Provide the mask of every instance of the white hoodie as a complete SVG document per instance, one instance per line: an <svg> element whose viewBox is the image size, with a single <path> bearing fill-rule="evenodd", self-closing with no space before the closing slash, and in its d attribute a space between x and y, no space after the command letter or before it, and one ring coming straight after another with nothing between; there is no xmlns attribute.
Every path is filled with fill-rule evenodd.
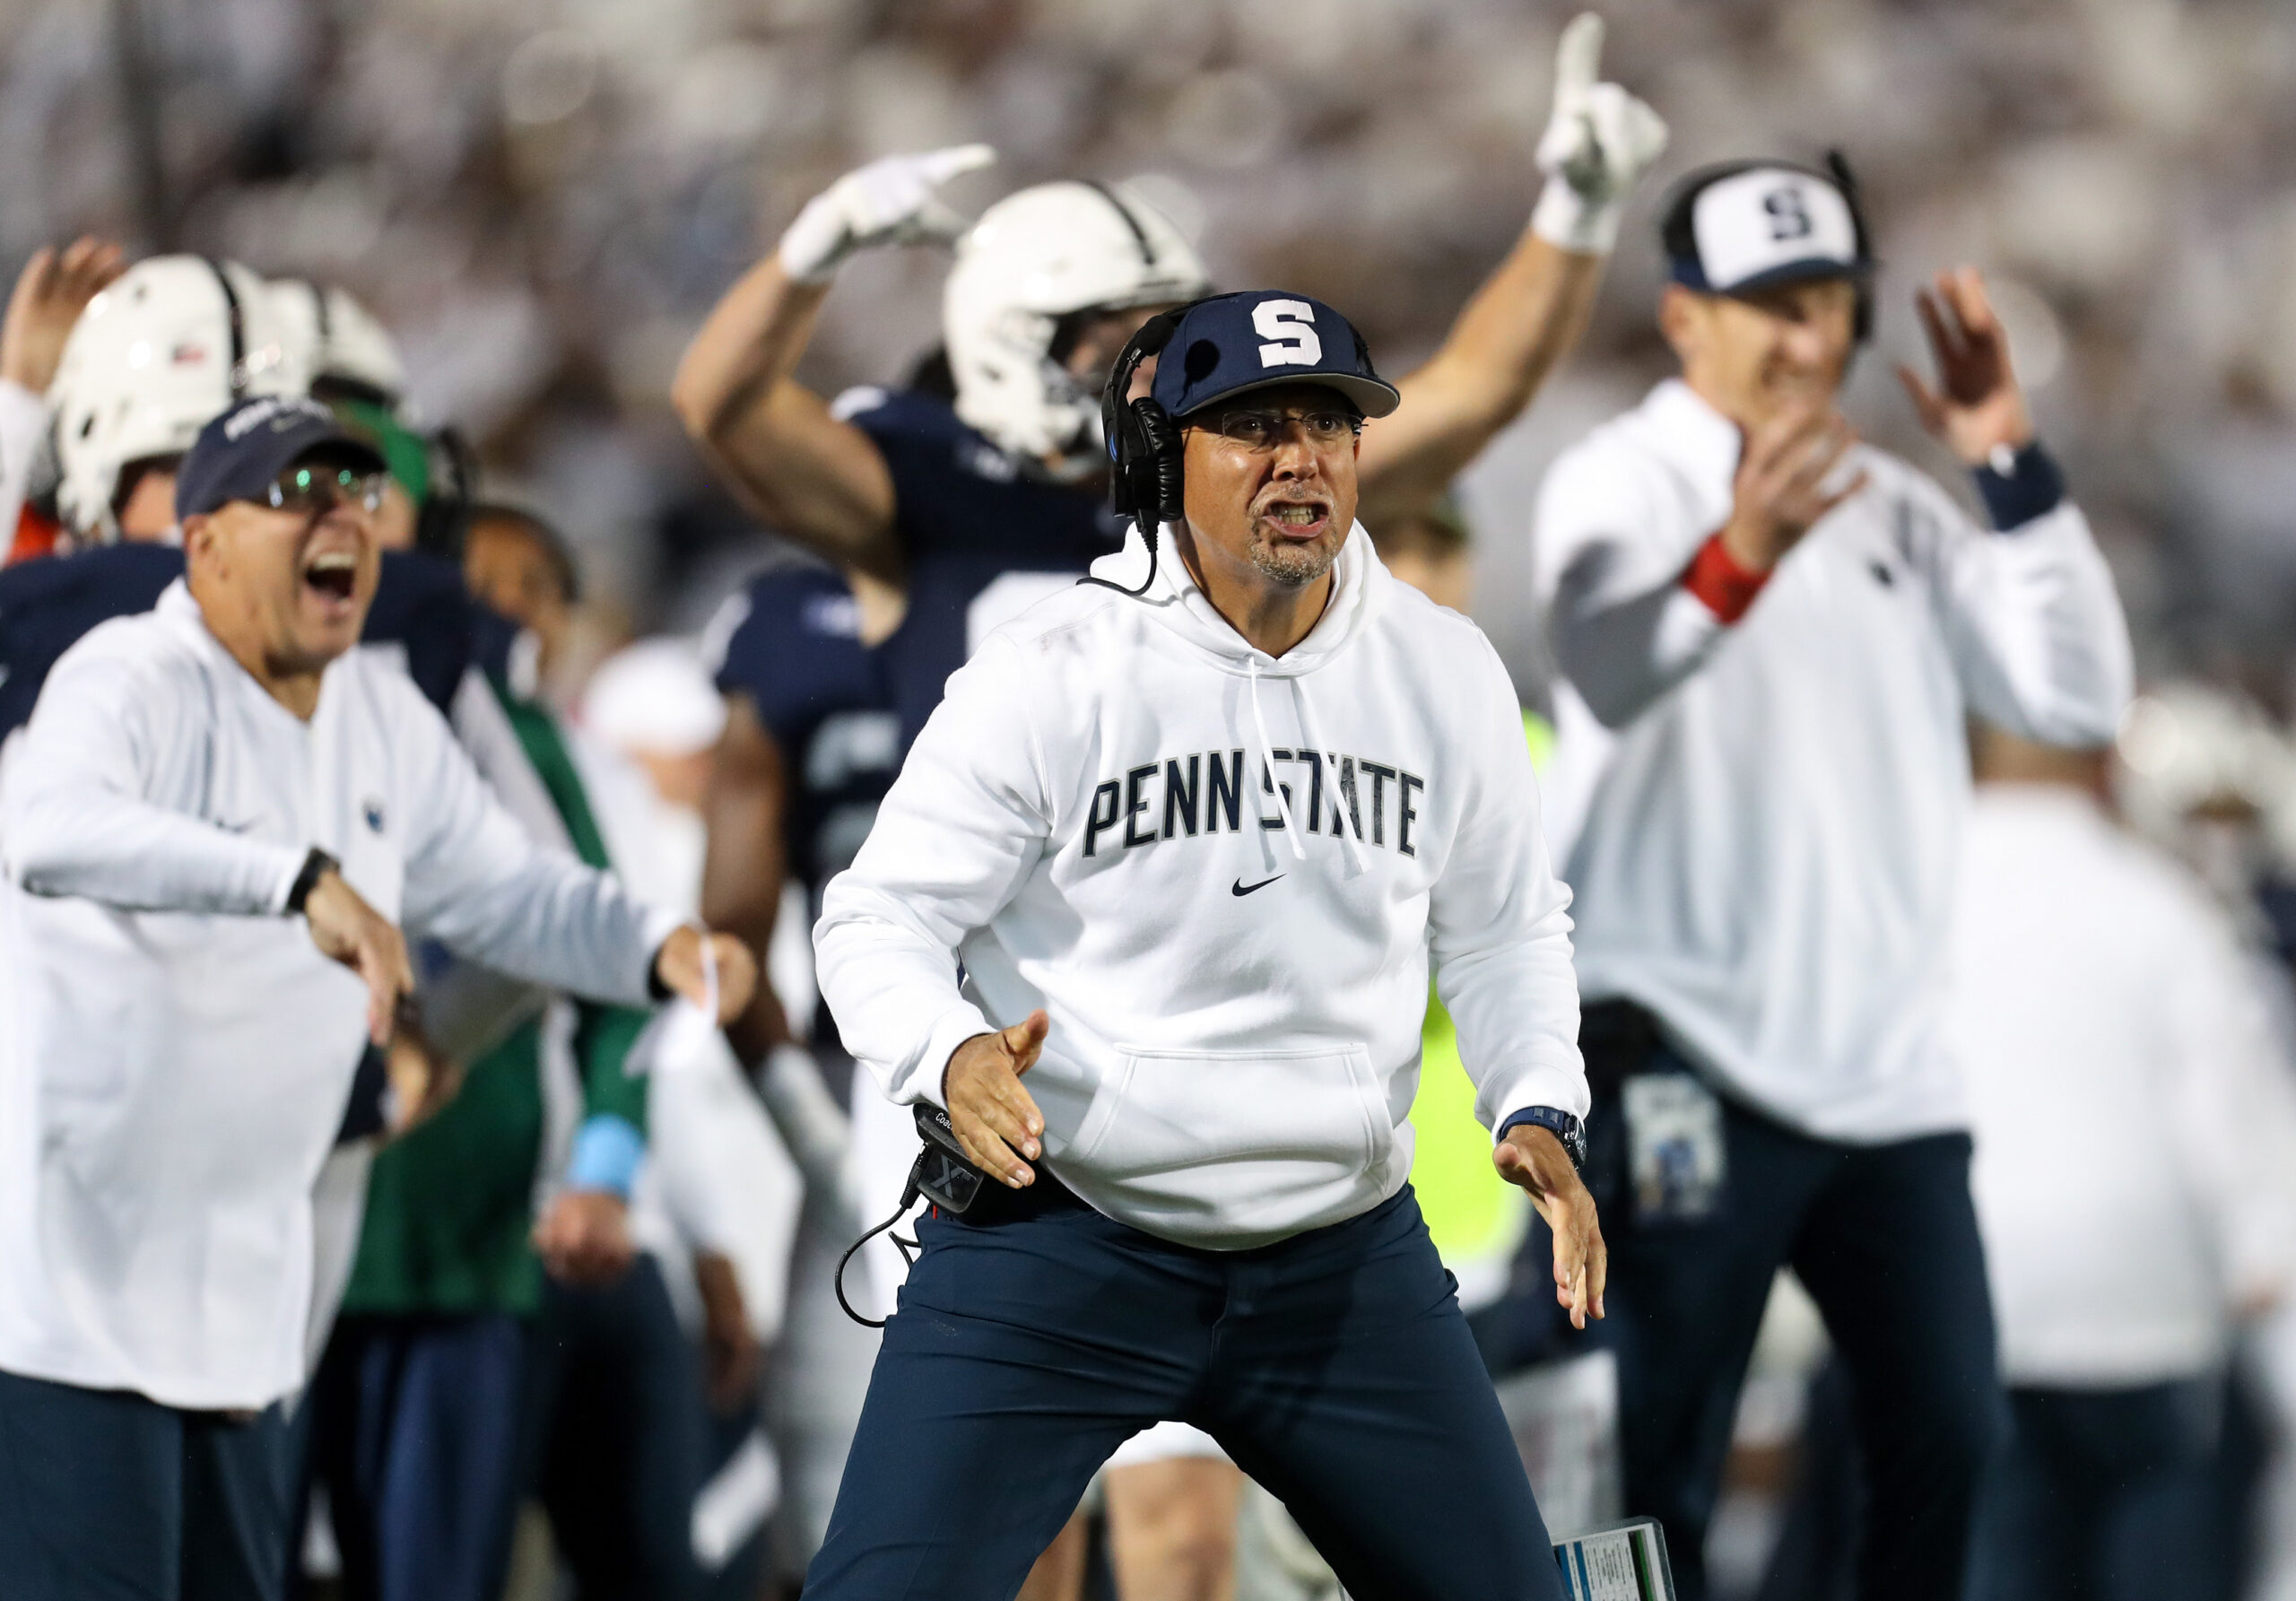
<svg viewBox="0 0 2296 1601"><path fill-rule="evenodd" d="M898 1101L940 1101L942 1071L958 1044L1045 1007L1051 1034L1026 1083L1046 1117L1046 1164L1095 1209L1160 1237L1215 1249L1247 1249L1362 1214L1405 1183L1431 951L1486 1126L1534 1104L1587 1111L1565 891L1550 872L1515 692L1490 644L1472 623L1392 579L1357 526L1338 558L1331 604L1305 640L1279 659L1251 647L1217 614L1170 551L1144 599L1081 585L1039 603L994 633L949 683L852 867L830 883L815 936L821 983L848 1046ZM1095 571L1130 584L1149 560L1138 535Z"/></svg>

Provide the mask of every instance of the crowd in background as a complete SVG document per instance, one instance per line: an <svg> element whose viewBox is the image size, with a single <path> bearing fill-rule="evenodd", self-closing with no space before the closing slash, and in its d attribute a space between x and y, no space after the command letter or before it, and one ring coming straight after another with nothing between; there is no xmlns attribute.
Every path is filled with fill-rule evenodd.
<svg viewBox="0 0 2296 1601"><path fill-rule="evenodd" d="M708 488L664 399L676 356L714 296L827 180L873 155L985 138L1003 159L954 194L974 208L1014 186L1074 172L1135 180L1197 239L1218 283L1281 283L1354 309L1383 361L1407 371L1521 225L1561 8L1486 0L1321 0L1282 8L1198 0L1144 9L1122 0L678 0L660 4L393 0L370 6L62 0L0 13L0 260L88 229L344 283L398 333L422 408L470 430L502 477L533 486L620 612L606 629L695 624L753 559L757 539ZM2279 705L2296 569L2281 519L2290 470L2279 444L2296 401L2295 16L2265 0L2020 0L2019 4L1627 0L1608 9L1611 68L1666 110L1675 139L1648 195L1705 154L1847 151L1871 197L1880 254L1901 283L1953 259L1987 264L2042 415L2112 555L2148 669L2204 669ZM1633 219L1586 346L1497 461L1528 477L1555 448L1664 369L1648 313L1662 267ZM920 250L864 261L832 300L807 369L816 388L896 380L933 341L940 257ZM1521 678L1537 674L1520 550L1525 496L1505 493L1484 518L1483 620ZM1870 438L1926 460L1887 370L1917 339L1902 295L1885 295L1878 349L1856 375L1849 406Z"/></svg>
<svg viewBox="0 0 2296 1601"><path fill-rule="evenodd" d="M984 138L1002 160L952 191L970 210L1019 185L1076 172L1131 180L1192 236L1221 283L1279 283L1351 309L1390 370L1409 370L1521 226L1561 9L1486 0L1171 0L1149 11L1126 0L671 0L648 5L393 0L358 8L273 0L57 0L0 15L1 267L87 230L348 286L394 331L418 409L477 441L490 489L544 510L571 543L583 587L549 687L572 707L595 665L632 637L693 633L743 578L788 553L714 487L667 405L670 373L704 311L813 192L870 156ZM2124 731L2114 782L2122 812L2202 874L2261 953L2296 953L2296 13L2257 0L2022 0L2022 4L1621 0L1608 6L1611 70L1665 109L1675 139L1657 179L1716 155L1845 151L1865 187L1884 267L1879 339L1854 373L1845 405L1868 438L1951 476L1897 394L1889 367L1918 346L1905 287L1950 261L1983 262L2040 417L2113 565L2148 688ZM1551 670L1530 600L1530 498L1553 453L1668 369L1648 313L1662 274L1647 200L1624 237L1589 335L1569 368L1462 483L1476 557L1475 611L1535 705ZM1746 1399L1714 1571L1752 1591L1787 1523L1822 1343L1782 1301ZM942 255L919 249L858 259L831 299L804 375L821 390L899 379L935 341ZM2248 1484L2274 1428L2266 1396L2247 1412Z"/></svg>

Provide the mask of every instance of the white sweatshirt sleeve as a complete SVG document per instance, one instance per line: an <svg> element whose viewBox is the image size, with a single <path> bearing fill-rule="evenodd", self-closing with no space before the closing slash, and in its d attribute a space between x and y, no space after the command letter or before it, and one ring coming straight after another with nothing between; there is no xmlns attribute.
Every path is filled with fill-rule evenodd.
<svg viewBox="0 0 2296 1601"><path fill-rule="evenodd" d="M1622 459L1626 446L1597 439L1558 459L1543 483L1536 502L1535 538L1546 623L1558 664L1594 714L1607 728L1622 728L1705 662L1728 630L1716 613L1683 585L1683 571L1702 535L1674 526L1683 520L1678 511L1661 503L1654 481L1655 465Z"/></svg>
<svg viewBox="0 0 2296 1601"><path fill-rule="evenodd" d="M412 793L422 796L421 831L408 843L404 918L409 930L437 938L460 955L525 979L609 1003L648 1005L653 955L683 920L675 913L642 904L610 874L593 869L570 855L536 845L494 796L435 709L407 683L402 689Z"/></svg>
<svg viewBox="0 0 2296 1601"><path fill-rule="evenodd" d="M1454 850L1431 895L1429 928L1439 995L1453 1019L1465 1066L1477 1086L1476 1112L1488 1128L1526 1107L1552 1106L1584 1118L1591 1101L1577 1040L1579 1005L1571 958L1570 892L1552 874L1539 821L1539 802L1518 705L1504 668L1485 641L1483 670L1472 688L1478 703L1467 792Z"/></svg>
<svg viewBox="0 0 2296 1601"><path fill-rule="evenodd" d="M13 380L0 379L0 558L4 558L14 538L22 509L27 497L31 469L46 424L45 407L41 397Z"/></svg>
<svg viewBox="0 0 2296 1601"><path fill-rule="evenodd" d="M1021 648L994 635L977 656L950 678L944 699L918 736L851 867L830 882L814 936L819 982L846 1045L897 1103L943 1102L942 1073L956 1046L994 1026L959 989L957 947L1009 901L1037 862L1050 831L1051 809L1041 748L1025 709L1030 694Z"/></svg>
<svg viewBox="0 0 2296 1601"><path fill-rule="evenodd" d="M1936 533L1935 588L1941 622L1970 709L1980 717L2030 740L2070 746L2100 745L2112 741L2133 689L2132 653L2127 629L2111 576L2080 509L2069 499L2013 529L1996 533L1973 526L1935 483L1913 478L1914 514L1931 521Z"/></svg>
<svg viewBox="0 0 2296 1601"><path fill-rule="evenodd" d="M116 636L91 639L59 660L43 688L0 799L0 855L13 881L32 894L82 898L120 909L261 916L282 913L307 850L250 838L149 800L165 730L196 724L202 716L177 678Z"/></svg>

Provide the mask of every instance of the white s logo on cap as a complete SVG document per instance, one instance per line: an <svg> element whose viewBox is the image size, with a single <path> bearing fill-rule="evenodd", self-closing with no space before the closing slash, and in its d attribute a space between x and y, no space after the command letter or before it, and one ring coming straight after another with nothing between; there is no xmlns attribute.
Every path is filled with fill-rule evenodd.
<svg viewBox="0 0 2296 1601"><path fill-rule="evenodd" d="M1304 300L1276 299L1262 301L1252 313L1255 329L1271 343L1260 345L1258 352L1264 368L1285 365L1316 365L1322 358L1321 340L1313 326L1314 309Z"/></svg>

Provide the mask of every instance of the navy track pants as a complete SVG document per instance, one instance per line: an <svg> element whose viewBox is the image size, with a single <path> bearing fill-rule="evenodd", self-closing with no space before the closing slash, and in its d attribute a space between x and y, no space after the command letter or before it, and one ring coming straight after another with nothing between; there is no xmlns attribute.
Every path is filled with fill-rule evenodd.
<svg viewBox="0 0 2296 1601"><path fill-rule="evenodd" d="M828 1532L804 1592L810 1601L1009 1601L1106 1457L1135 1431L1162 1419L1184 1420L1212 1432L1244 1470L1282 1500L1359 1601L1563 1601L1546 1529L1475 1345L1409 1188L1359 1217L1254 1250L1221 1253L1167 1242L1095 1214L1041 1171L1031 1192L986 1192L968 1217L926 1216L918 1229L924 1249L889 1323Z"/></svg>

